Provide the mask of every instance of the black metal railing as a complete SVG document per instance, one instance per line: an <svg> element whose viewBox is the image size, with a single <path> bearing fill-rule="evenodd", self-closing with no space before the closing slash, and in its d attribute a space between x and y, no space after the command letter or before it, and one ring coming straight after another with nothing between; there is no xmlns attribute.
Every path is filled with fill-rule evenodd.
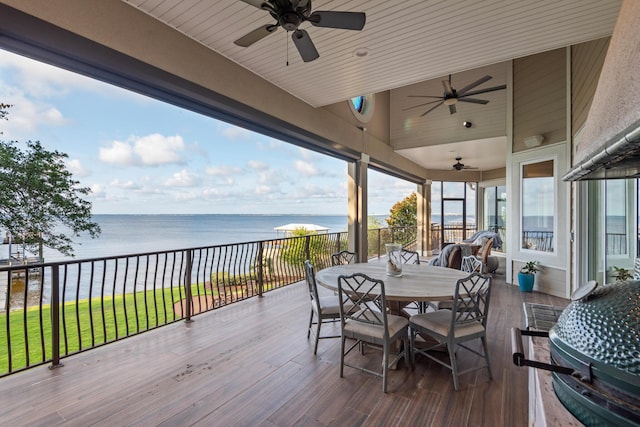
<svg viewBox="0 0 640 427"><path fill-rule="evenodd" d="M527 249L545 252L554 252L554 244L553 240L554 234L552 231L522 231L522 248Z"/></svg>
<svg viewBox="0 0 640 427"><path fill-rule="evenodd" d="M397 243L402 244L405 249L411 250L415 250L417 238L417 227L413 226L414 227L396 227L390 228L368 229L368 258L380 257L382 255L386 254L385 244L390 243Z"/></svg>
<svg viewBox="0 0 640 427"><path fill-rule="evenodd" d="M460 242L469 237L478 230L475 225L471 226L463 227L460 225L445 225L444 228L439 224L435 224L431 224L431 247L434 253L438 253L440 248L447 244L455 242Z"/></svg>
<svg viewBox="0 0 640 427"><path fill-rule="evenodd" d="M50 362L54 368L64 357L160 327L238 301L253 297L304 279L303 261L310 258L318 270L330 266L330 254L347 247L347 237L345 233L319 234L280 239L72 261L13 266L0 268L0 376Z"/></svg>

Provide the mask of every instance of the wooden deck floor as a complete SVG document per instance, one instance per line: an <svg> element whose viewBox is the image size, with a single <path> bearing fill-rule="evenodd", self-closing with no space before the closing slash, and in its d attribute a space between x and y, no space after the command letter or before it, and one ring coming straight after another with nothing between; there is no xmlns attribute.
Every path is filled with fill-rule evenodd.
<svg viewBox="0 0 640 427"><path fill-rule="evenodd" d="M346 367L345 378L339 378L339 340L321 340L317 356L313 356L313 345L306 337L309 307L306 285L302 283L196 317L192 324L180 323L65 359L63 368L52 370L45 366L0 379L0 425L54 426L59 425L87 426L91 425L242 426L464 426L527 426L527 369L512 365L509 329L515 325L523 327L522 304L523 300L563 306L567 301L536 293L523 294L498 276L492 294L489 339L494 379L489 380L485 369L461 376L461 391L454 392L449 371L423 358L418 358L414 372L402 368L390 373L389 394L381 393L381 379ZM369 350L367 356L373 368L380 363L377 350ZM461 364L474 362L461 354Z"/></svg>

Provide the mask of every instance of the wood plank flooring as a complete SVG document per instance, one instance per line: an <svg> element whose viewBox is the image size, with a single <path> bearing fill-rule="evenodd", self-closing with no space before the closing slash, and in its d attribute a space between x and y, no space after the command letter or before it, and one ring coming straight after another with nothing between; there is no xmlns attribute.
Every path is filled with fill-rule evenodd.
<svg viewBox="0 0 640 427"><path fill-rule="evenodd" d="M514 286L505 284L502 276L497 276L492 293L489 338L493 380L489 380L486 369L472 372L460 377L460 392L454 392L450 372L425 358L418 357L413 372L402 365L390 375L387 395L381 392L381 379L346 367L345 378L339 378L339 339L321 340L317 356L313 356L313 343L305 337L310 306L303 282L196 317L193 323L178 323L65 359L63 367L51 371L45 366L0 379L0 425L60 426L121 425L148 426L434 426L526 426L528 418L527 368L518 368L512 364L509 330L513 326L523 327L522 302L527 301L564 306L568 301L537 293L523 294ZM379 352L370 348L361 360L375 370L380 363ZM474 363L475 357L459 352L460 366ZM325 333L339 333L338 325L325 326Z"/></svg>

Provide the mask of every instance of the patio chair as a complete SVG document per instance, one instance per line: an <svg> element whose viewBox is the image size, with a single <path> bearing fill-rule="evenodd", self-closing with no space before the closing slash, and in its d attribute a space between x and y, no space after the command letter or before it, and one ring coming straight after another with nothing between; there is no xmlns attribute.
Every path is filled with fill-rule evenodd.
<svg viewBox="0 0 640 427"><path fill-rule="evenodd" d="M311 302L311 310L308 328L307 339L313 333L315 342L314 345L314 355L317 353L319 339L340 338L340 335L321 336L321 327L323 323L330 322L336 322L340 320L340 305L338 295L319 296L315 276L314 268L310 261L306 260L304 264L305 268L305 275ZM352 309L354 305L347 302L344 307L348 311ZM313 325L316 325L316 331L313 330Z"/></svg>
<svg viewBox="0 0 640 427"><path fill-rule="evenodd" d="M461 266L460 270L465 272L472 273L483 273L483 264L479 259L474 256L462 256ZM429 304L436 310L443 309L453 309L453 298L452 300L442 301L434 301Z"/></svg>
<svg viewBox="0 0 640 427"><path fill-rule="evenodd" d="M490 256L493 243L493 238L489 238L480 250L478 258L480 259L484 267L483 274L493 274L497 269L499 265L499 259L495 256Z"/></svg>
<svg viewBox="0 0 640 427"><path fill-rule="evenodd" d="M387 383L388 371L401 357L405 358L406 363L411 364L410 346L408 331L408 319L404 317L387 313L384 281L373 279L360 272L349 276L342 275L338 277L338 287L340 299L341 335L340 377L343 377L344 366L351 367L382 378L382 392L387 393ZM359 347L362 352L371 345L383 349L382 373L368 369L363 366L358 366L346 362L345 358L354 348ZM389 360L391 348L398 340L402 340L404 347L404 352L396 355L393 360ZM358 310L349 311L349 303L353 304ZM347 339L352 339L356 341L347 348Z"/></svg>
<svg viewBox="0 0 640 427"><path fill-rule="evenodd" d="M338 265L354 264L358 262L358 252L352 252L344 250L339 252L331 254L331 261L333 266Z"/></svg>
<svg viewBox="0 0 640 427"><path fill-rule="evenodd" d="M419 353L450 369L452 373L455 391L459 389L458 376L468 372L486 367L490 378L492 378L486 336L487 319L490 299L491 277L473 273L468 277L457 281L452 310L443 309L428 313L415 315L410 318L412 357ZM464 349L485 360L485 364L460 371L457 366L456 353L458 349ZM438 343L421 348L415 345L416 334L425 334L435 339ZM448 350L450 363L442 360L428 351L438 348L444 344ZM481 339L483 351L478 351L464 344L475 339Z"/></svg>
<svg viewBox="0 0 640 427"><path fill-rule="evenodd" d="M419 254L417 251L413 251L403 248L400 252L400 259L403 264L409 264L420 265L420 260ZM423 312L426 308L426 303L422 302L416 302L418 301L412 303L404 308L413 308L418 310L418 312Z"/></svg>
<svg viewBox="0 0 640 427"><path fill-rule="evenodd" d="M400 256L403 264L420 264L419 252L408 250L403 248L400 252Z"/></svg>
<svg viewBox="0 0 640 427"><path fill-rule="evenodd" d="M483 270L483 266L482 261L474 256L462 256L461 266L460 270L465 272L472 273L476 272L482 274Z"/></svg>

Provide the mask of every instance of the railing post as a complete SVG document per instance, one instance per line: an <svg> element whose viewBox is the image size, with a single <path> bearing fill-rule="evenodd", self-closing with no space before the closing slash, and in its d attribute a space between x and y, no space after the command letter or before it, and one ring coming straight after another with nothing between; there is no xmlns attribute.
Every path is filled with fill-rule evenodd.
<svg viewBox="0 0 640 427"><path fill-rule="evenodd" d="M377 233L377 251L378 259L380 258L381 254L381 237L382 229L378 228Z"/></svg>
<svg viewBox="0 0 640 427"><path fill-rule="evenodd" d="M192 305L193 301L191 284L192 266L192 250L186 250L186 262L184 278L185 300L185 322L192 322L191 315L192 317Z"/></svg>
<svg viewBox="0 0 640 427"><path fill-rule="evenodd" d="M306 235L305 238L305 250L304 248L305 253L305 257L310 260L310 241L311 235Z"/></svg>
<svg viewBox="0 0 640 427"><path fill-rule="evenodd" d="M257 271L258 275L257 279L258 283L258 296L263 297L264 276L263 267L264 269L263 260L263 251L264 253L263 240L258 243L258 256Z"/></svg>
<svg viewBox="0 0 640 427"><path fill-rule="evenodd" d="M59 281L59 265L56 264L51 267L52 280L51 289L51 321L52 335L51 339L52 349L52 365L48 368L53 369L64 366L60 361L60 301L59 288L60 290Z"/></svg>

